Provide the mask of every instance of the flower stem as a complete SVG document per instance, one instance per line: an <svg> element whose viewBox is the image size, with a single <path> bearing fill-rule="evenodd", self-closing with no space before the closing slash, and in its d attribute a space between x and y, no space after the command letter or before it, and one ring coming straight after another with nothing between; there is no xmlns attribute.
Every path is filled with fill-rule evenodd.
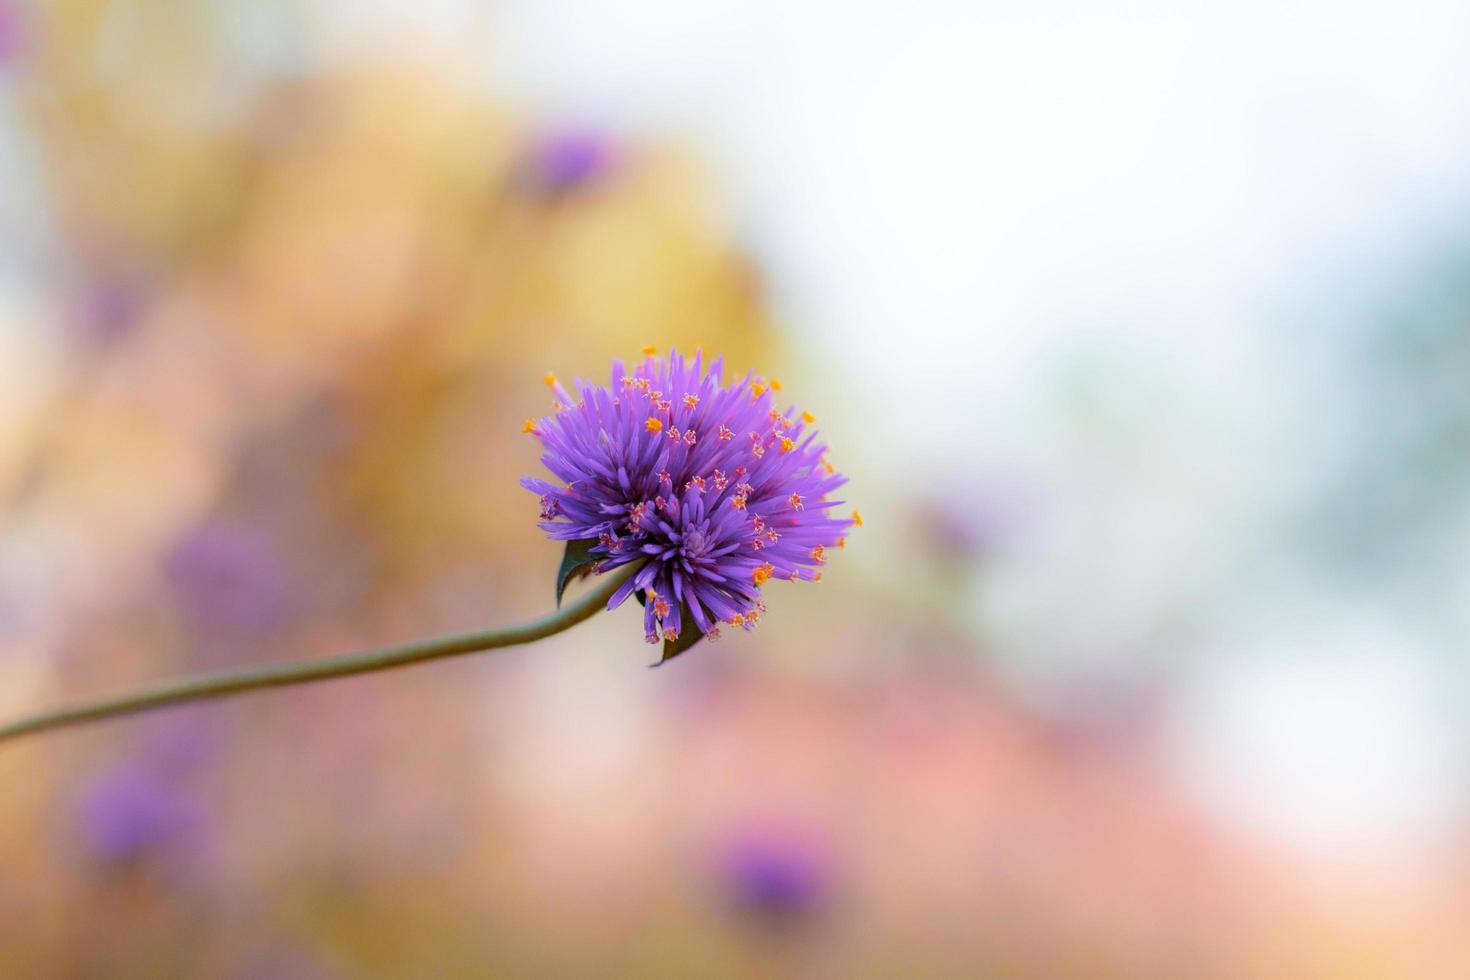
<svg viewBox="0 0 1470 980"><path fill-rule="evenodd" d="M465 654L528 643L559 633L589 618L603 608L620 585L642 565L633 562L600 577L598 586L584 597L543 618L522 625L449 636L394 646L326 657L183 678L141 691L34 715L0 726L0 741L62 727L152 710L182 703L213 699L265 688L282 687L386 670Z"/></svg>

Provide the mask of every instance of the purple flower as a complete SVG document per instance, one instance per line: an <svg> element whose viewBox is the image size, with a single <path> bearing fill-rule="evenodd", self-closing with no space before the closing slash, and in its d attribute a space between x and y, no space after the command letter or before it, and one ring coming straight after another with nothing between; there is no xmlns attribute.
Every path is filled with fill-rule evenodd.
<svg viewBox="0 0 1470 980"><path fill-rule="evenodd" d="M916 537L934 559L947 566L964 566L990 556L1015 543L1029 527L1036 506L1035 495L1019 482L999 475L955 473L940 481L942 486L964 485L975 489L960 499L942 492L928 495L918 502Z"/></svg>
<svg viewBox="0 0 1470 980"><path fill-rule="evenodd" d="M721 621L751 630L762 612L761 586L770 579L819 581L828 549L843 546L843 534L856 520L830 515L840 503L826 496L847 481L826 461L809 413L777 408L773 398L781 383L748 376L732 388L721 384L721 358L702 373L700 352L689 362L675 351L660 359L647 347L643 362L630 370L615 360L608 389L579 381L575 398L549 374L545 380L556 396L554 415L526 421L525 430L543 440L545 465L562 483L526 478L521 484L541 496L541 527L555 540L597 542L589 549L601 573L634 561L647 563L612 596L608 608L616 608L637 590L645 600L645 632L649 642L676 640L691 624L707 637L717 638Z"/></svg>
<svg viewBox="0 0 1470 980"><path fill-rule="evenodd" d="M79 339L88 346L106 347L124 338L137 327L147 302L147 288L141 276L112 271L98 272L84 288L79 299L77 321Z"/></svg>
<svg viewBox="0 0 1470 980"><path fill-rule="evenodd" d="M786 833L763 832L747 834L735 842L728 852L725 871L732 898L738 907L757 914L788 918L812 912L822 904L828 893L827 861L812 841Z"/></svg>
<svg viewBox="0 0 1470 980"><path fill-rule="evenodd" d="M21 11L17 3L12 0L0 0L0 64L5 64L17 59L25 46L26 34Z"/></svg>
<svg viewBox="0 0 1470 980"><path fill-rule="evenodd" d="M127 761L102 771L88 783L81 796L78 808L79 828L86 850L103 863L120 863L190 843L203 820L201 808L192 794L169 775L146 763Z"/></svg>
<svg viewBox="0 0 1470 980"><path fill-rule="evenodd" d="M550 194L564 193L581 187L605 173L613 165L614 155L610 142L599 133L573 130L553 134L543 138L533 149L531 157L531 175L538 187Z"/></svg>
<svg viewBox="0 0 1470 980"><path fill-rule="evenodd" d="M167 558L165 572L189 623L205 627L262 628L277 624L287 613L288 589L280 553L268 535L249 526L207 522L186 535Z"/></svg>

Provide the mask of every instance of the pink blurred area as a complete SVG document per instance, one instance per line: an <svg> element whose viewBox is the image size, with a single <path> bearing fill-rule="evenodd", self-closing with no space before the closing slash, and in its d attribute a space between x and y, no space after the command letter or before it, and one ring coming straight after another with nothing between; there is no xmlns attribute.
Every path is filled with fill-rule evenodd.
<svg viewBox="0 0 1470 980"><path fill-rule="evenodd" d="M530 648L187 709L0 746L0 974L18 977L1183 977L1462 976L1470 972L1470 897L1463 876L1391 879L1286 853L1207 814L1161 765L1160 704L1148 696L1041 711L1000 681L956 584L1025 527L1024 489L997 488L994 507L957 508L895 477L850 488L875 536L855 533L818 587L788 587L759 631L703 646L658 671L627 608ZM539 463L520 421L545 409L544 372L602 378L609 360L648 343L724 353L732 369L781 373L793 389L825 369L791 351L716 180L680 145L510 109L419 59L374 57L300 70L232 70L225 26L157 4L64 3L0 8L1 81L34 166L36 276L0 318L0 707L7 716L188 671L276 661L527 619L548 609L559 552L535 527L536 501L516 484ZM879 473L859 434L836 431L835 454Z"/></svg>

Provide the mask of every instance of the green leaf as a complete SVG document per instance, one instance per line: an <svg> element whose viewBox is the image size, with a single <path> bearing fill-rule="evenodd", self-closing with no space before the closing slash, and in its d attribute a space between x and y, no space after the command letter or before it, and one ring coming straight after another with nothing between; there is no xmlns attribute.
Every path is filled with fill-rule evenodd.
<svg viewBox="0 0 1470 980"><path fill-rule="evenodd" d="M689 612L687 602L681 606L681 619L684 627L681 631L678 639L674 641L665 640L662 656L659 663L650 666L660 666L668 661L681 654L703 639L703 634L698 628Z"/></svg>
<svg viewBox="0 0 1470 980"><path fill-rule="evenodd" d="M581 539L567 542L562 562L556 578L556 604L559 609L567 585L574 578L584 577L591 572L602 556L589 554L590 549L597 544L597 539Z"/></svg>

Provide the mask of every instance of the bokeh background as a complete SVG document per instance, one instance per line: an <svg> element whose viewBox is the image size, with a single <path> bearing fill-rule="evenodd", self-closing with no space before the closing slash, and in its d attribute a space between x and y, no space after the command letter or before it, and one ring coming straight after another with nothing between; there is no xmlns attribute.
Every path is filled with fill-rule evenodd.
<svg viewBox="0 0 1470 980"><path fill-rule="evenodd" d="M797 5L768 2L0 0L0 709L6 717L188 671L277 661L522 620L548 609L558 557L517 479L539 465L520 420L546 409L542 373L595 377L645 343L724 352L732 368L776 375L821 421L866 521L817 586L776 586L763 626L651 671L636 614L625 609L531 648L170 712L0 746L0 974L19 978L685 977L1466 977L1470 968L1470 296L1470 8L1459 1Z"/></svg>

